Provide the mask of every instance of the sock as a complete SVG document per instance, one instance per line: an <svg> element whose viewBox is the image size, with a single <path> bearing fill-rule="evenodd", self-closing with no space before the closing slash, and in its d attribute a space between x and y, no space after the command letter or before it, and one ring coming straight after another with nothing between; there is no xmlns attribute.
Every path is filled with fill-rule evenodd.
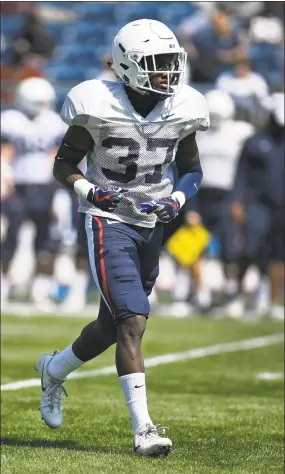
<svg viewBox="0 0 285 474"><path fill-rule="evenodd" d="M10 279L7 275L2 274L1 277L1 304L3 304L7 301L9 297L10 287L11 286Z"/></svg>
<svg viewBox="0 0 285 474"><path fill-rule="evenodd" d="M212 295L210 291L206 288L199 288L198 290L197 288L196 299L197 305L203 308L209 307L211 305L212 301Z"/></svg>
<svg viewBox="0 0 285 474"><path fill-rule="evenodd" d="M54 357L53 357L48 366L48 372L51 377L56 379L61 380L65 379L70 373L83 365L84 363L74 355L72 348L72 344L65 349Z"/></svg>
<svg viewBox="0 0 285 474"><path fill-rule="evenodd" d="M35 302L39 302L48 297L52 281L52 280L51 276L40 274L38 274L35 278L33 283L32 285L31 294L32 298Z"/></svg>
<svg viewBox="0 0 285 474"><path fill-rule="evenodd" d="M145 379L145 373L131 373L133 374L126 375L119 377L120 382L122 387L130 414L131 418L131 422L134 433L141 431L145 428L147 424L153 424L151 420L148 412L146 392Z"/></svg>
<svg viewBox="0 0 285 474"><path fill-rule="evenodd" d="M229 279L225 281L225 285L224 289L225 293L227 296L231 296L235 294L237 291L237 282L235 280Z"/></svg>

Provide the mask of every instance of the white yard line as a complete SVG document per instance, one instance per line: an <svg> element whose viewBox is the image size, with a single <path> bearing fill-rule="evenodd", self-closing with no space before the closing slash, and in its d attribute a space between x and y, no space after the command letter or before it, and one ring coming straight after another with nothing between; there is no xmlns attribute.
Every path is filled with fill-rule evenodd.
<svg viewBox="0 0 285 474"><path fill-rule="evenodd" d="M284 379L284 373L280 372L261 372L257 374L256 375L256 379L261 380L279 380Z"/></svg>
<svg viewBox="0 0 285 474"><path fill-rule="evenodd" d="M173 353L166 354L145 359L145 367L149 368L176 362L202 358L207 356L244 350L250 350L284 342L284 334L279 333L268 336L260 337L256 338L221 344L188 350L183 352ZM80 379L112 374L116 374L116 368L115 365L99 369L74 372L70 374L69 379ZM40 386L40 379L29 379L16 382L8 383L1 386L1 390L6 391L16 390L33 387Z"/></svg>

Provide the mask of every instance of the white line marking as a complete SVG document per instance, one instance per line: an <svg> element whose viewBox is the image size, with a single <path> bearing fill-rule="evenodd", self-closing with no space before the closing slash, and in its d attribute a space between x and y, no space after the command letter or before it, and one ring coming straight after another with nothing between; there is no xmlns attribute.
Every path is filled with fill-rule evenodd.
<svg viewBox="0 0 285 474"><path fill-rule="evenodd" d="M243 350L250 350L284 342L284 334L279 333L268 336L260 337L256 338L221 344L188 350L183 352L166 354L145 359L145 367L149 368L176 362L201 358L212 355ZM99 376L100 375L116 374L116 367L113 365L105 368L75 372L71 373L68 379L80 379ZM6 391L16 390L33 387L40 386L40 379L29 379L5 384L1 386L1 390Z"/></svg>
<svg viewBox="0 0 285 474"><path fill-rule="evenodd" d="M284 373L280 372L275 372L277 373L271 372L261 372L257 374L256 375L256 379L261 380L279 380L284 378Z"/></svg>

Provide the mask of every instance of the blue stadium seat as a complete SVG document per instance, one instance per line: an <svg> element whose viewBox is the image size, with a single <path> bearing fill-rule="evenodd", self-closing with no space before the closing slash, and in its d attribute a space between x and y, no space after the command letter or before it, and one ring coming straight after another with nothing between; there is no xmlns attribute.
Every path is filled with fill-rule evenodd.
<svg viewBox="0 0 285 474"><path fill-rule="evenodd" d="M165 22L167 25L170 21L171 24L175 24L177 28L182 21L186 18L194 14L198 9L193 2L183 2L177 1L179 2L163 2L163 6L160 5L158 13L160 21Z"/></svg>
<svg viewBox="0 0 285 474"><path fill-rule="evenodd" d="M96 45L97 44L104 44L105 41L106 29L103 24L92 22L92 23L84 21L85 20L80 20L73 25L67 28L66 29L63 34L63 41L69 42L74 41L80 42L83 44L87 43Z"/></svg>
<svg viewBox="0 0 285 474"><path fill-rule="evenodd" d="M24 23L26 18L25 14L18 14L14 13L16 14L2 14L1 17L1 33L8 36L12 36L19 31L22 27Z"/></svg>
<svg viewBox="0 0 285 474"><path fill-rule="evenodd" d="M80 82L86 80L87 74L86 68L81 66L68 64L53 64L45 67L45 73L47 77L51 82L60 81L75 81Z"/></svg>
<svg viewBox="0 0 285 474"><path fill-rule="evenodd" d="M251 43L249 50L249 57L254 71L259 73L265 78L268 83L270 87L276 88L281 87L284 79L284 75L283 71L284 65L284 52L282 48L278 45L271 44L264 42L258 43Z"/></svg>
<svg viewBox="0 0 285 474"><path fill-rule="evenodd" d="M114 14L115 10L115 6L113 3L91 2L76 2L75 8L74 8L80 19L84 19L88 21L92 21L94 20L106 23L110 23L114 21L115 17Z"/></svg>
<svg viewBox="0 0 285 474"><path fill-rule="evenodd" d="M97 53L95 45L87 44L83 45L80 43L73 43L71 44L66 44L58 47L55 52L54 57L57 61L61 61L65 63L70 63L82 66L88 67L99 66L99 62Z"/></svg>
<svg viewBox="0 0 285 474"><path fill-rule="evenodd" d="M68 25L60 23L53 23L45 22L44 24L47 29L54 39L56 44L59 44L61 41L63 36L66 29L72 26L70 24Z"/></svg>

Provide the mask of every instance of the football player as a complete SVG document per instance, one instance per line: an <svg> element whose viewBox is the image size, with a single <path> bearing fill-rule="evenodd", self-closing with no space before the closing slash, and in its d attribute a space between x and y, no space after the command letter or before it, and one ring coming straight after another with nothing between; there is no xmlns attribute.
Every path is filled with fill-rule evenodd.
<svg viewBox="0 0 285 474"><path fill-rule="evenodd" d="M245 300L243 293L243 278L250 265L256 265L260 270L263 277L260 283L260 298L264 294L261 307L256 308L261 315L267 314L274 319L280 319L284 321L284 307L279 304L284 286L284 264L285 256L284 233L284 128L284 93L274 93L266 99L264 115L269 117L263 129L258 131L246 141L241 153L237 168L233 192L232 215L236 222L240 225L243 238L243 244L238 264L238 289L235 301L237 315L244 314ZM269 278L270 296L267 287L267 274Z"/></svg>
<svg viewBox="0 0 285 474"><path fill-rule="evenodd" d="M210 114L211 125L207 134L198 134L197 141L202 158L203 174L203 182L199 193L192 202L188 202L189 211L186 215L186 219L190 222L201 219L206 228L218 239L221 246L221 260L223 267L225 300L230 299L234 293L236 284L235 277L235 263L237 255L236 242L236 229L231 218L230 197L239 156L243 145L247 138L254 133L254 127L247 122L234 120L235 114L235 106L233 100L226 92L215 89L207 92L205 96ZM208 310L212 301L212 295L201 275L201 267L197 261L195 269L199 275L196 279L198 286L196 296L198 307L202 310ZM219 170L223 169L222 176Z"/></svg>
<svg viewBox="0 0 285 474"><path fill-rule="evenodd" d="M43 419L51 428L58 428L62 422L62 389L66 376L116 343L116 367L129 411L134 435L134 453L142 455L167 455L173 444L152 420L148 411L144 367L141 344L150 310L148 299L158 274L158 261L161 247L163 224L173 219L187 200L197 192L203 179L195 137L196 130L206 130L210 123L205 99L199 92L183 84L186 54L169 28L157 21L142 19L128 24L120 30L114 40L112 51L113 62L112 67L120 82L91 80L80 84L70 91L63 106L62 118L70 125L55 158L54 175L64 186L75 191L79 197L79 210L85 231L92 274L101 293L101 301L98 319L87 325L76 340L61 352L42 356L36 365L42 381L41 410ZM175 159L179 174L175 193L165 171ZM77 165L87 153L87 172L84 178Z"/></svg>
<svg viewBox="0 0 285 474"><path fill-rule="evenodd" d="M34 242L34 248L36 256L36 277L32 286L32 296L34 301L38 303L41 309L44 300L47 296L53 272L54 246L49 234L51 221L51 206L54 190L54 180L52 171L54 154L68 127L53 109L55 104L55 92L53 87L46 79L33 77L24 80L18 85L15 95L15 108L3 111L1 115L1 156L9 154L14 186L14 191L5 202L1 212L6 214L9 223L7 233L1 249L2 282L8 296L10 283L8 273L11 260L15 253L19 231L23 222L29 219L34 223L36 231Z"/></svg>

